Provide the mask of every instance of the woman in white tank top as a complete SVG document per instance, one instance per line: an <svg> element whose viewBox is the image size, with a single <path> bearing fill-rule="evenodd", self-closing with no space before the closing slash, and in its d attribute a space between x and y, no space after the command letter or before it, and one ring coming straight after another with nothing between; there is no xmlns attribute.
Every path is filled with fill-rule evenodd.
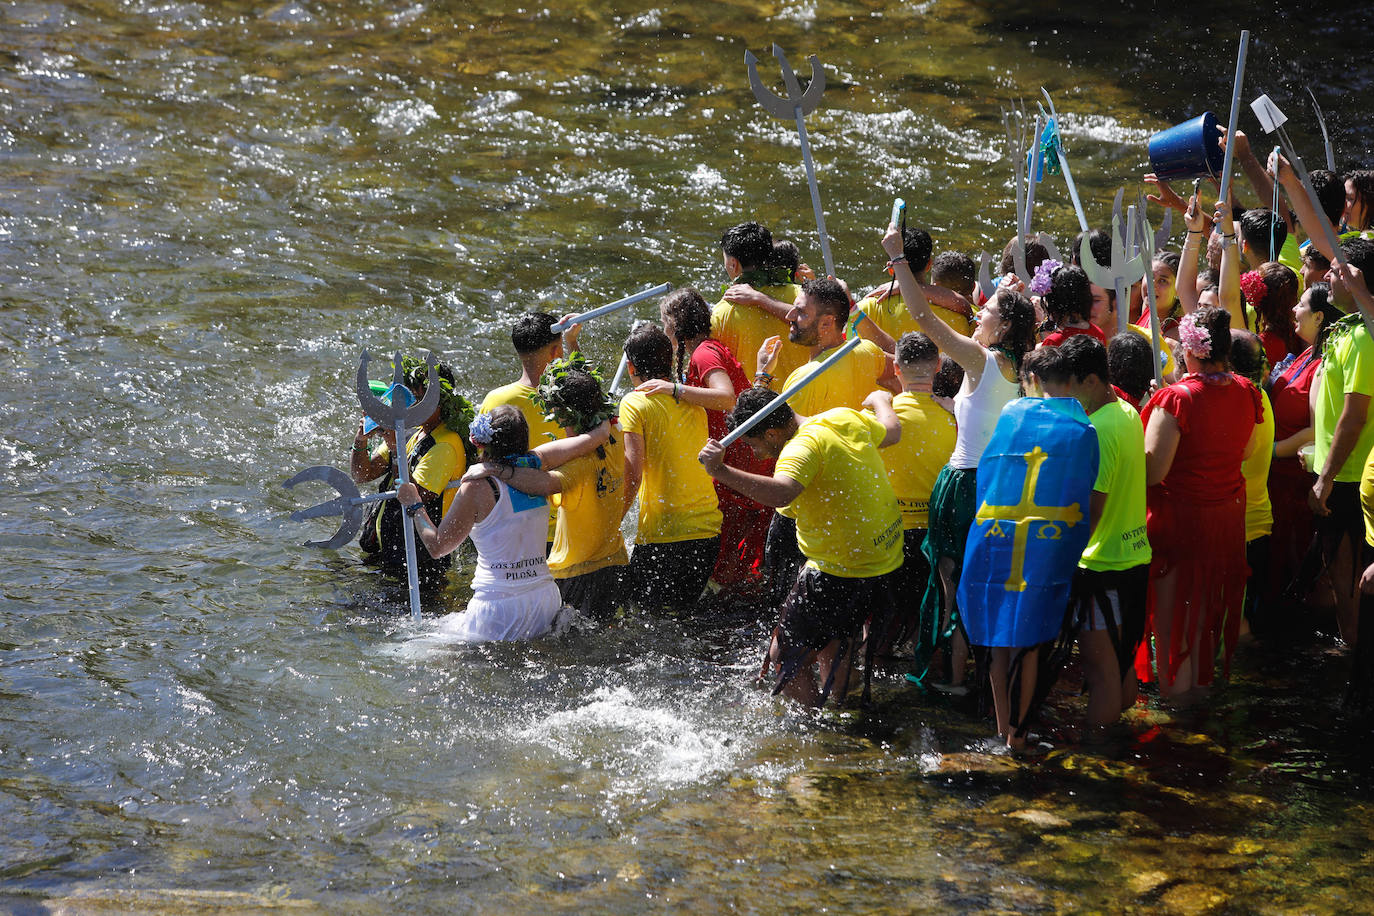
<svg viewBox="0 0 1374 916"><path fill-rule="evenodd" d="M964 549L975 511L976 468L1003 407L1020 393L1018 377L1021 357L1036 346L1034 308L1025 296L1008 288L1000 289L977 313L973 333L968 337L951 328L932 310L903 255L900 230L890 225L883 241L904 299L912 316L938 348L963 368L966 375L953 404L958 433L953 454L935 482L929 506L929 528L923 551L932 569L922 603L921 627L916 639L915 678L923 683L936 648L948 647L951 686L962 692L968 647L959 627L955 595L962 568Z"/></svg>
<svg viewBox="0 0 1374 916"><path fill-rule="evenodd" d="M473 582L473 597L464 611L449 615L440 624L443 636L469 642L538 638L551 630L562 606L559 591L547 567L546 557L549 508L546 499L511 489L502 479L465 477L451 506L438 528L432 523L412 483L398 489L398 500L413 520L418 537L432 556L444 556L471 536L478 555ZM539 459L529 453L527 423L516 407L506 404L474 419L469 436L482 452L484 460L513 475L516 465L538 466ZM606 440L607 429L603 426L592 432L560 441L556 464L591 451Z"/></svg>

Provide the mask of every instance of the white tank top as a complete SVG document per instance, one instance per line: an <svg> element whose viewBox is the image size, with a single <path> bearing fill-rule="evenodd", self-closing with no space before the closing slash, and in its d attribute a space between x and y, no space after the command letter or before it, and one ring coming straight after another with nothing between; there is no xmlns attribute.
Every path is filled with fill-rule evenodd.
<svg viewBox="0 0 1374 916"><path fill-rule="evenodd" d="M954 399L957 433L956 444L948 463L956 469L976 468L983 452L990 440L1001 411L1006 404L1019 396L1019 385L1005 380L992 350L985 350L985 365L976 389L970 389L968 375Z"/></svg>
<svg viewBox="0 0 1374 916"><path fill-rule="evenodd" d="M486 598L512 596L543 587L553 581L547 566L548 504L545 499L512 491L504 482L486 478L496 484L500 496L488 516L474 525L470 535L478 553L477 566L473 580L474 597Z"/></svg>

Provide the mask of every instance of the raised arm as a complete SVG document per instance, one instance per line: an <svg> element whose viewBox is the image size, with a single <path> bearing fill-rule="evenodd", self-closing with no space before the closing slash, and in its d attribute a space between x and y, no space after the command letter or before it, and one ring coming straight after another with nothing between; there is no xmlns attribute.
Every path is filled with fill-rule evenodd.
<svg viewBox="0 0 1374 916"><path fill-rule="evenodd" d="M934 312L902 254L902 237L895 225L890 224L882 242L884 249L894 262L893 269L908 310L936 346L962 367L975 383L984 370L986 361L985 351L980 344L954 330Z"/></svg>
<svg viewBox="0 0 1374 916"><path fill-rule="evenodd" d="M1329 260L1334 262L1337 253L1332 250L1322 223L1327 221L1325 215L1315 209L1293 167L1281 153L1271 154L1270 161L1271 166L1275 171L1301 226L1313 245Z"/></svg>
<svg viewBox="0 0 1374 916"><path fill-rule="evenodd" d="M1231 328L1245 330L1247 326L1244 300L1240 286L1240 251L1230 201L1219 201L1217 218L1222 231L1222 254L1218 298L1222 307L1227 309L1231 317Z"/></svg>

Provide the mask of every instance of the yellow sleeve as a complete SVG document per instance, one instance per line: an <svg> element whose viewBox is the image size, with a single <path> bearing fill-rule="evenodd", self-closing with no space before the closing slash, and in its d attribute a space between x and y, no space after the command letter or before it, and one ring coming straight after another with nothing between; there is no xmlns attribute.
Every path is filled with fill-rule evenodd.
<svg viewBox="0 0 1374 916"><path fill-rule="evenodd" d="M775 475L783 475L799 483L804 487L810 484L819 472L821 467L820 453L807 433L799 432L784 448L775 465Z"/></svg>
<svg viewBox="0 0 1374 916"><path fill-rule="evenodd" d="M619 409L619 427L626 432L632 432L644 435L644 419L641 411L643 395L632 391L621 402Z"/></svg>

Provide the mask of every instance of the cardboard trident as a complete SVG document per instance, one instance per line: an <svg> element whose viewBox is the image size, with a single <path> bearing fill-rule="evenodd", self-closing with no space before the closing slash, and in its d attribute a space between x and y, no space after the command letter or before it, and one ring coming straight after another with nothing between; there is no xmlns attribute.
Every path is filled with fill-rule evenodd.
<svg viewBox="0 0 1374 916"><path fill-rule="evenodd" d="M403 398L395 398L389 405L371 391L366 370L371 356L365 350L361 355L357 378L357 391L363 412L380 426L388 426L395 430L397 443L402 453L398 459L400 483L409 483L409 458L407 429L420 426L431 417L439 405L440 389L435 360L432 354L426 353L427 379L425 396L417 403L408 407ZM396 490L362 497L347 473L330 466L315 466L306 469L284 482L283 486L289 488L306 481L318 481L330 484L340 493L339 497L291 514L292 521L335 515L341 515L340 527L332 537L322 541L307 541L304 546L335 549L351 541L361 527L365 503L396 497ZM411 615L418 620L420 615L419 591L413 526L408 518L403 525ZM393 385L405 385L400 352L393 359Z"/></svg>
<svg viewBox="0 0 1374 916"><path fill-rule="evenodd" d="M1029 286L1032 276L1026 265L1025 240L1031 236L1031 229L1040 150L1039 141L1045 126L1041 116L1037 113L1033 133L1028 133L1027 124L1029 116L1025 110L1015 108L1010 112L1003 110L1002 117L1013 168L1013 179L1016 197L1016 236L1012 243L1013 270L1022 283ZM985 298L990 298L996 293L997 285L991 277L989 267L992 256L983 250L980 254L978 283ZM1043 233L1036 236L1037 241L1046 248L1052 258L1060 260L1059 252L1052 239Z"/></svg>
<svg viewBox="0 0 1374 916"><path fill-rule="evenodd" d="M1137 220L1135 204L1130 205L1123 221L1121 209L1124 189L1118 189L1113 206L1111 259L1109 267L1103 267L1094 259L1086 233L1080 243L1080 263L1091 282L1101 287L1115 291L1117 310L1117 333L1125 331L1128 320L1129 303L1128 292L1130 287L1144 276L1146 267L1139 249L1139 234L1148 230L1148 224Z"/></svg>
<svg viewBox="0 0 1374 916"><path fill-rule="evenodd" d="M766 111L781 119L795 119L814 211L827 276L835 276L835 270L829 244L814 166L804 122L806 115L817 108L826 85L825 70L814 55L810 56L811 79L804 93L801 87L781 48L775 43L771 51L780 64L787 96L780 97L764 86L757 72L757 58L747 49L745 55L750 84L758 102Z"/></svg>

